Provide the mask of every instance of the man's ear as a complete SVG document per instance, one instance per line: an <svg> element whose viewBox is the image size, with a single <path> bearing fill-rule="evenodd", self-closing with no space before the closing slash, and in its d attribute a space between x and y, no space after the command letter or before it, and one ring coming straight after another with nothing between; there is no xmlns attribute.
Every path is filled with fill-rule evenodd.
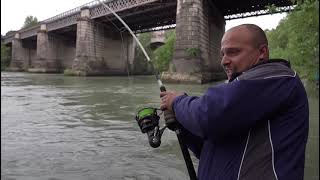
<svg viewBox="0 0 320 180"><path fill-rule="evenodd" d="M264 60L269 59L269 50L267 45L264 44L260 46L259 50L260 56L259 54L259 59L260 59Z"/></svg>

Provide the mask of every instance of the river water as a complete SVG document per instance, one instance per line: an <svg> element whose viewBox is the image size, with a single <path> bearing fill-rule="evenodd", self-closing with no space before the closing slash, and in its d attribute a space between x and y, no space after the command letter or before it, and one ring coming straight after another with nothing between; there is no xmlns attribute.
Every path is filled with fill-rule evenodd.
<svg viewBox="0 0 320 180"><path fill-rule="evenodd" d="M59 74L38 74L1 72L1 179L6 180L136 180L188 180L188 175L175 134L168 130L163 133L161 147L154 149L149 146L146 135L141 133L134 119L135 114L141 107L159 107L159 89L154 76L122 77L72 77ZM306 157L305 180L319 180L319 94L317 88L307 86L310 106L310 130ZM214 83L203 85L188 85L166 84L167 89L174 89L187 92L191 95L200 95ZM198 161L192 157L196 168Z"/></svg>

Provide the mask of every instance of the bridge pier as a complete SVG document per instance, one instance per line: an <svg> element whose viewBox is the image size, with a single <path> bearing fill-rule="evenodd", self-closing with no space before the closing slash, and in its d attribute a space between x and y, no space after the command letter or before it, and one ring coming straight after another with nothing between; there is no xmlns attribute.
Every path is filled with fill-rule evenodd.
<svg viewBox="0 0 320 180"><path fill-rule="evenodd" d="M90 9L87 7L83 7L81 10L81 17L77 21L77 29L76 52L72 65L71 73L75 75L85 76L102 75L126 75L130 72L129 58L133 55L130 55L129 46L131 36L127 33L120 34L120 32L112 30L112 29L104 24L94 20L90 18Z"/></svg>
<svg viewBox="0 0 320 180"><path fill-rule="evenodd" d="M26 50L22 45L22 40L20 39L20 35L18 32L13 39L12 42L12 49L11 53L12 53L11 57L12 57L9 67L9 68L6 69L9 71L25 71L26 69L27 63L25 62L29 61L27 59L28 56L26 56Z"/></svg>
<svg viewBox="0 0 320 180"><path fill-rule="evenodd" d="M163 81L168 82L200 83L200 84L225 78L222 67L220 65L220 41L225 30L225 21L223 16L215 6L206 0L177 0L176 27L176 41L174 55L168 72L164 72L161 77Z"/></svg>
<svg viewBox="0 0 320 180"><path fill-rule="evenodd" d="M52 37L50 37L47 31L46 25L43 24L40 26L40 30L38 30L37 37L37 46L36 57L37 55L35 62L33 62L31 66L28 70L28 72L41 73L56 73L61 72L61 59L58 59L58 51L59 45L57 41Z"/></svg>
<svg viewBox="0 0 320 180"><path fill-rule="evenodd" d="M96 47L94 39L95 39L94 24L93 20L90 19L90 11L88 7L83 7L81 10L81 17L77 19L77 29L76 50L76 54L72 64L72 70L74 74L79 75L85 76L90 75L97 75L104 74L106 67L103 57L97 57L95 52L96 52L95 46Z"/></svg>

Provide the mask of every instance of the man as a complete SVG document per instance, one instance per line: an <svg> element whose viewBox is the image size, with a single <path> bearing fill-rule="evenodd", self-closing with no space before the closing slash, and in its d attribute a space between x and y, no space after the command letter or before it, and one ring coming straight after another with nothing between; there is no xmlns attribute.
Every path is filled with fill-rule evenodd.
<svg viewBox="0 0 320 180"><path fill-rule="evenodd" d="M197 97L171 91L161 93L161 109L167 109L174 112L177 120L183 129L184 139L187 145L199 160L198 180L303 180L304 171L305 151L308 133L308 102L305 90L298 76L290 67L289 63L284 60L269 60L269 54L267 38L262 29L255 25L245 24L230 29L224 35L221 42L221 48L222 64L228 77L229 83L219 85L209 88L203 96ZM166 122L169 126L173 126L172 122Z"/></svg>

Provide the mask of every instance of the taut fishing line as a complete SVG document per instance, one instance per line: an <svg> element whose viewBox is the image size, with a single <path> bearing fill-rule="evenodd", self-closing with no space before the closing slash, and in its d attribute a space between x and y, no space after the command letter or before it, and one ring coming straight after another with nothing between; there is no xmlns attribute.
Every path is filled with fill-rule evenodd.
<svg viewBox="0 0 320 180"><path fill-rule="evenodd" d="M161 137L166 127L166 126L160 129L159 126L159 121L160 117L157 111L161 109L159 109L150 107L146 107L138 111L136 116L136 120L139 126L142 133L146 133L148 137L149 143L151 147L156 148L160 146L161 142ZM130 33L134 39L141 49L146 58L148 63L152 66L155 72L155 76L161 92L167 91L161 80L159 71L155 68L143 46L142 45L139 40L127 24L123 20L123 19L116 14L113 10L100 0L96 0L100 3L112 13L124 26ZM183 142L181 127L180 128L179 124L170 129L174 130L177 136L182 153L186 164L190 179L191 180L197 180L196 174L193 165L189 152L186 145ZM164 110L164 117L167 122L176 122L174 114L168 110ZM118 30L121 30L117 26L113 23Z"/></svg>

